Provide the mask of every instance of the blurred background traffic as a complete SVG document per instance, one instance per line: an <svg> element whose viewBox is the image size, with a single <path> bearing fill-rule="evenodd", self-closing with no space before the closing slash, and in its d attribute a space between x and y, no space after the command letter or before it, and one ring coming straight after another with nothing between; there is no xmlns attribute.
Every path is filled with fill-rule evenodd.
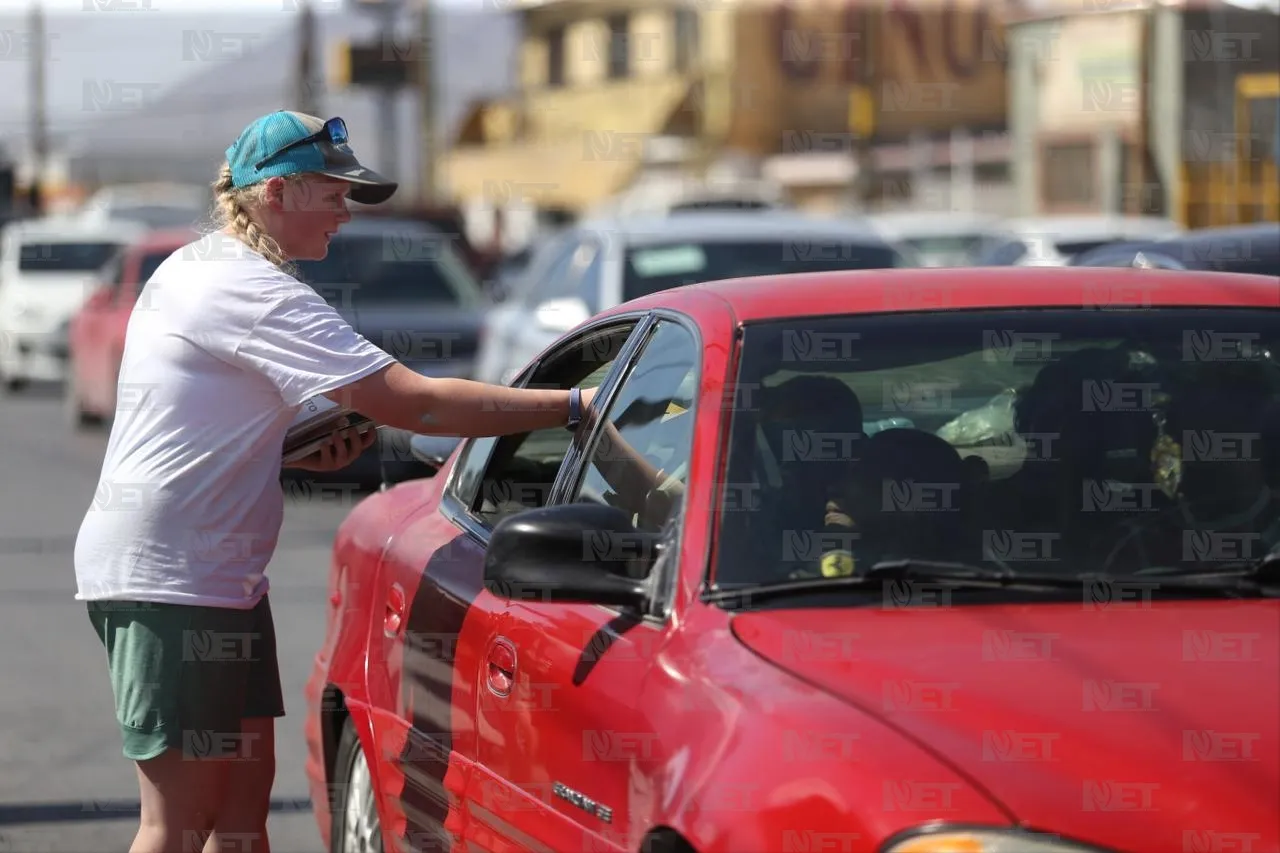
<svg viewBox="0 0 1280 853"><path fill-rule="evenodd" d="M324 261L303 264L301 274L371 340L423 373L506 382L550 341L597 312L646 293L697 281L773 273L914 266L1097 265L1207 269L1280 275L1280 6L1237 2L1125 2L1121 0L811 0L267 0L205 4L195 0L49 0L14 8L0 24L0 129L0 381L11 396L35 382L60 384L68 419L76 428L105 424L122 399L116 376L127 320L152 269L207 222L211 183L228 144L251 118L281 107L346 119L362 158L402 184L390 203L357 214Z"/></svg>

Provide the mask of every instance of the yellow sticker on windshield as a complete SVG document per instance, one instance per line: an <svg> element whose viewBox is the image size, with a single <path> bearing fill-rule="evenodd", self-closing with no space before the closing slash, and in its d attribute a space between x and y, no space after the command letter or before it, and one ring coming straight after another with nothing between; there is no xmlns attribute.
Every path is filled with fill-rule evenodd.
<svg viewBox="0 0 1280 853"><path fill-rule="evenodd" d="M841 550L825 554L822 558L820 567L822 576L828 578L852 576L856 569L854 556L850 552Z"/></svg>

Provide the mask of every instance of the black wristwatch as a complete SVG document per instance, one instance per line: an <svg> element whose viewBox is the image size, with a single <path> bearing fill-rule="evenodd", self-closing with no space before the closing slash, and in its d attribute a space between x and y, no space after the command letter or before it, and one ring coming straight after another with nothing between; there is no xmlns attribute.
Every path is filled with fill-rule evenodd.
<svg viewBox="0 0 1280 853"><path fill-rule="evenodd" d="M571 431L576 431L582 420L582 408L581 389L577 387L570 388L569 407L569 417L565 428Z"/></svg>

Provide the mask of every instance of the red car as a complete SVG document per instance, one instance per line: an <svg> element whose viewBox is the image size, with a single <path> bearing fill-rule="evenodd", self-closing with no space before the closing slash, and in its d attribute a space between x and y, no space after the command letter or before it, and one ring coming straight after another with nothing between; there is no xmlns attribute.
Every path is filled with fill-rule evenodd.
<svg viewBox="0 0 1280 853"><path fill-rule="evenodd" d="M332 554L326 638L307 686L308 771L319 830L332 851L393 850L950 853L1171 853L1178 851L1280 851L1280 556L1280 292L1273 278L1145 270L975 269L807 274L710 283L656 294L598 315L542 354L516 381L537 386L600 386L584 427L460 442L432 478L407 482L362 500L339 528Z"/></svg>
<svg viewBox="0 0 1280 853"><path fill-rule="evenodd" d="M64 401L69 420L76 427L100 424L111 419L115 413L119 369L122 357L129 318L141 289L164 260L197 236L192 229L165 229L151 232L119 253L101 273L102 286L86 300L79 312L73 317L68 329L68 347L70 363L64 388Z"/></svg>

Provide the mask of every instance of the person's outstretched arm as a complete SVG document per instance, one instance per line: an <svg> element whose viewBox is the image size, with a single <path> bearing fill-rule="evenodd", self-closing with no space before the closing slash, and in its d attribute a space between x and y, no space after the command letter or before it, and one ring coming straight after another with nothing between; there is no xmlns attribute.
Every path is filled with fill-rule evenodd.
<svg viewBox="0 0 1280 853"><path fill-rule="evenodd" d="M565 425L570 415L570 392L556 389L520 389L460 379L424 377L398 363L393 364L325 395L334 401L353 409L381 424L421 434L469 437L508 435ZM594 395L594 388L582 391L583 412Z"/></svg>

